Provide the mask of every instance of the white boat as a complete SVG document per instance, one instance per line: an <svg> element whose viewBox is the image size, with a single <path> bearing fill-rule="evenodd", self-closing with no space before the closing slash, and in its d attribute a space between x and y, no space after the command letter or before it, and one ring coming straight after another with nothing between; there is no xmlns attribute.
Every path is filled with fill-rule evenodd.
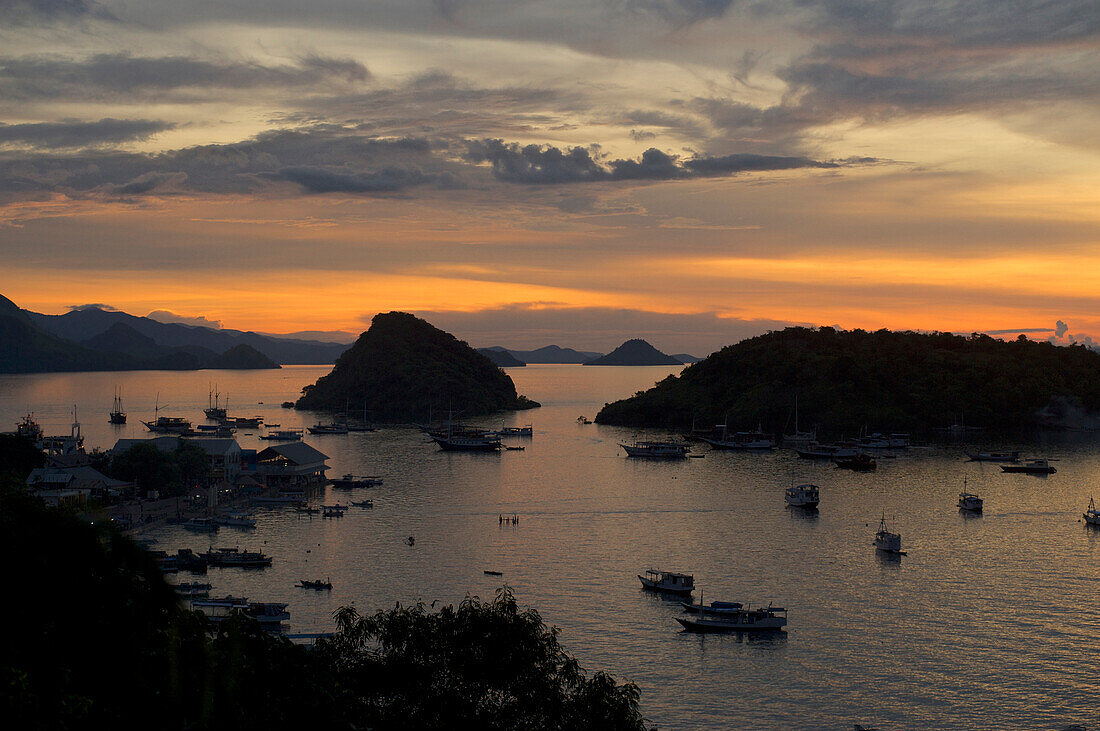
<svg viewBox="0 0 1100 731"><path fill-rule="evenodd" d="M182 523L182 527L188 530L203 532L213 532L218 530L219 524L209 518L198 517L189 519Z"/></svg>
<svg viewBox="0 0 1100 731"><path fill-rule="evenodd" d="M722 424L721 438L699 437L714 449L737 450L769 450L775 448L775 443L771 436L765 433L759 428L754 431L745 431L729 433L727 423Z"/></svg>
<svg viewBox="0 0 1100 731"><path fill-rule="evenodd" d="M968 454L970 461L982 461L1015 463L1019 461L1020 451L1012 451L1010 452L1002 452L972 453Z"/></svg>
<svg viewBox="0 0 1100 731"><path fill-rule="evenodd" d="M262 440L279 441L298 441L302 439L303 434L302 430L296 429L290 429L288 430L278 430L272 431L265 435L262 435L258 438Z"/></svg>
<svg viewBox="0 0 1100 731"><path fill-rule="evenodd" d="M533 429L532 425L521 426L507 427L503 426L498 432L499 435L504 436L508 436L533 437Z"/></svg>
<svg viewBox="0 0 1100 731"><path fill-rule="evenodd" d="M495 433L479 429L457 428L450 424L445 431L438 431L430 430L427 434L445 451L460 451L499 452L503 447L500 436Z"/></svg>
<svg viewBox="0 0 1100 731"><path fill-rule="evenodd" d="M983 499L975 494L969 493L965 491L959 494L959 498L957 504L960 510L975 512L982 512L983 508Z"/></svg>
<svg viewBox="0 0 1100 731"><path fill-rule="evenodd" d="M243 513L230 513L225 515L217 515L212 518L213 522L220 526L224 526L244 528L255 528L257 524L255 520Z"/></svg>
<svg viewBox="0 0 1100 731"><path fill-rule="evenodd" d="M349 431L346 423L332 422L328 424L324 424L320 422L313 426L307 427L309 433L314 435L329 434L347 434Z"/></svg>
<svg viewBox="0 0 1100 731"><path fill-rule="evenodd" d="M191 601L192 608L201 611L212 621L221 622L237 613L242 614L255 620L263 626L269 627L276 626L290 619L286 603L264 602L251 602L247 598L228 596L220 599Z"/></svg>
<svg viewBox="0 0 1100 731"><path fill-rule="evenodd" d="M639 457L669 459L682 458L686 457L690 449L687 445L679 442L655 441L636 441L632 444L619 443L629 457Z"/></svg>
<svg viewBox="0 0 1100 731"><path fill-rule="evenodd" d="M645 589L664 593L688 595L694 591L694 580L693 575L676 572L653 569L648 569L644 575L637 575Z"/></svg>
<svg viewBox="0 0 1100 731"><path fill-rule="evenodd" d="M1090 497L1090 502L1088 507L1083 514L1083 517L1086 523L1095 526L1100 526L1100 511L1095 507L1094 499Z"/></svg>
<svg viewBox="0 0 1100 731"><path fill-rule="evenodd" d="M787 625L787 609L780 607L769 606L753 610L742 608L728 612L716 613L704 611L696 615L674 618L687 631L700 633L780 631Z"/></svg>
<svg viewBox="0 0 1100 731"><path fill-rule="evenodd" d="M806 508L816 508L819 504L819 490L818 486L807 483L786 487L785 496L785 501L788 506Z"/></svg>
<svg viewBox="0 0 1100 731"><path fill-rule="evenodd" d="M810 431L801 431L799 428L799 420L798 397L797 394L795 398L794 427L794 431L789 434L784 434L782 438L784 445L801 445L810 444L816 442L816 428Z"/></svg>
<svg viewBox="0 0 1100 731"><path fill-rule="evenodd" d="M1047 459L1035 458L1037 459L1027 459L1024 465L1012 464L1004 464L1000 465L1003 472L1010 473L1043 474L1053 474L1058 470L1048 463L1051 461Z"/></svg>
<svg viewBox="0 0 1100 731"><path fill-rule="evenodd" d="M801 449L796 449L798 456L805 459L843 459L852 458L856 456L858 452L857 448L838 445L828 444L813 443Z"/></svg>
<svg viewBox="0 0 1100 731"><path fill-rule="evenodd" d="M893 533L889 531L883 514L880 523L879 530L876 532L873 544L876 549L884 552L898 554L904 554L901 550L901 535L897 533Z"/></svg>

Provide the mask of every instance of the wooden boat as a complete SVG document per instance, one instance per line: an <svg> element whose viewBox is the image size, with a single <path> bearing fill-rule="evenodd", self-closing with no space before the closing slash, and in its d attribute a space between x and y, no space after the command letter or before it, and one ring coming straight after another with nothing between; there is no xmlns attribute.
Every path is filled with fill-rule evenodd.
<svg viewBox="0 0 1100 731"><path fill-rule="evenodd" d="M680 603L685 612L697 614L702 613L727 614L739 611L743 608L743 604L739 602L712 601L708 606L701 603L681 602Z"/></svg>
<svg viewBox="0 0 1100 731"><path fill-rule="evenodd" d="M109 415L109 423L117 425L126 425L127 415L123 410L122 406L120 390L116 388L112 410Z"/></svg>
<svg viewBox="0 0 1100 731"><path fill-rule="evenodd" d="M221 567L264 568L272 565L272 558L260 552L242 551L235 547L233 548L225 548L211 549L204 553L199 555L206 560L210 566Z"/></svg>
<svg viewBox="0 0 1100 731"><path fill-rule="evenodd" d="M977 513L983 511L983 500L978 495L970 493L966 491L966 480L964 477L964 491L959 494L959 498L957 504L960 510Z"/></svg>
<svg viewBox="0 0 1100 731"><path fill-rule="evenodd" d="M788 506L811 509L816 508L819 504L819 490L818 486L808 483L803 484L793 485L785 489L785 501Z"/></svg>
<svg viewBox="0 0 1100 731"><path fill-rule="evenodd" d="M715 613L704 611L694 615L674 618L687 631L701 633L732 632L773 632L780 631L787 625L787 609L780 607L769 606L756 609L737 608L727 612Z"/></svg>
<svg viewBox="0 0 1100 731"><path fill-rule="evenodd" d="M855 471L874 471L877 467L877 461L869 455L864 453L857 453L854 457L837 459L834 459L835 465L839 468L849 469Z"/></svg>
<svg viewBox="0 0 1100 731"><path fill-rule="evenodd" d="M1048 463L1052 460L1036 458L1037 459L1027 459L1024 465L1014 464L1004 464L1000 466L1003 472L1010 473L1043 474L1053 474L1058 470Z"/></svg>
<svg viewBox="0 0 1100 731"><path fill-rule="evenodd" d="M332 586L331 582L327 580L310 580L300 579L299 587L304 588L318 590L331 590Z"/></svg>
<svg viewBox="0 0 1100 731"><path fill-rule="evenodd" d="M351 501L351 505L353 506L371 509L373 508L373 500L368 499L361 501Z"/></svg>
<svg viewBox="0 0 1100 731"><path fill-rule="evenodd" d="M876 549L882 552L900 555L905 555L901 548L901 535L897 533L893 533L889 531L883 514L880 523L879 530L876 532L873 544Z"/></svg>
<svg viewBox="0 0 1100 731"><path fill-rule="evenodd" d="M626 452L629 457L638 457L662 459L674 459L686 457L690 450L689 446L681 442L661 441L636 441L630 445L621 442L620 445Z"/></svg>
<svg viewBox="0 0 1100 731"><path fill-rule="evenodd" d="M1100 526L1100 509L1097 509L1093 498L1090 497L1090 502L1088 507L1083 514L1083 518L1087 524L1095 526Z"/></svg>
<svg viewBox="0 0 1100 731"><path fill-rule="evenodd" d="M648 590L669 594L690 595L694 590L694 580L693 575L676 572L653 569L648 569L644 575L637 575L643 587Z"/></svg>
<svg viewBox="0 0 1100 731"><path fill-rule="evenodd" d="M858 452L855 448L838 445L814 443L803 448L795 450L799 457L805 459L830 459L830 460L851 458L856 456Z"/></svg>

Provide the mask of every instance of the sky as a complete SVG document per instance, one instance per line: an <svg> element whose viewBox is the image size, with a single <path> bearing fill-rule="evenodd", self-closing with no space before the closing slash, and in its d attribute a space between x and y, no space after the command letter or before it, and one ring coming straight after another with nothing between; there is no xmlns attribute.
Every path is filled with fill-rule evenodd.
<svg viewBox="0 0 1100 731"><path fill-rule="evenodd" d="M549 343L604 352L630 337L645 337L666 352L706 353L737 340L790 324L999 333L1091 342L1100 338L1100 8L1095 0L542 0L140 0L0 0L0 293L27 309L54 314L89 303L264 332L359 333L380 311L412 311L478 346L538 347Z"/></svg>

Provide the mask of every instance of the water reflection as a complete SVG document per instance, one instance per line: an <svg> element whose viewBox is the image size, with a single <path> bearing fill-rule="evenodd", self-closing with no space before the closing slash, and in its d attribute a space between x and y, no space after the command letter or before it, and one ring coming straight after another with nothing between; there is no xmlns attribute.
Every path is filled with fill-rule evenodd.
<svg viewBox="0 0 1100 731"><path fill-rule="evenodd" d="M792 521L815 523L818 519L820 510L816 507L794 506L787 506L789 516Z"/></svg>
<svg viewBox="0 0 1100 731"><path fill-rule="evenodd" d="M880 565L893 567L900 566L903 557L903 553L885 551L875 548L874 551L876 559Z"/></svg>

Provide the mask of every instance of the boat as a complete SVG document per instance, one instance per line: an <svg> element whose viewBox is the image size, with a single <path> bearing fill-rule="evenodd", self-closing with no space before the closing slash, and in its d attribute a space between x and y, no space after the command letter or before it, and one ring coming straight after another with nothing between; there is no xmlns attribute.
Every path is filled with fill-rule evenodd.
<svg viewBox="0 0 1100 731"><path fill-rule="evenodd" d="M300 588L304 588L318 590L331 590L332 586L331 582L327 580L310 580L300 579L300 583L296 586Z"/></svg>
<svg viewBox="0 0 1100 731"><path fill-rule="evenodd" d="M968 456L970 461L989 462L998 462L1015 463L1019 461L1020 451L1013 451L1009 452L1000 452L970 453Z"/></svg>
<svg viewBox="0 0 1100 731"><path fill-rule="evenodd" d="M799 420L798 397L796 394L795 398L794 419L794 432L782 435L783 445L810 444L816 442L816 429L807 432L799 430Z"/></svg>
<svg viewBox="0 0 1100 731"><path fill-rule="evenodd" d="M346 511L347 507L341 505L327 506L322 506L322 518L338 518L342 517Z"/></svg>
<svg viewBox="0 0 1100 731"><path fill-rule="evenodd" d="M835 465L839 468L849 469L855 471L871 471L876 469L877 465L876 460L867 454L860 452L854 456L847 458L840 458L834 459Z"/></svg>
<svg viewBox="0 0 1100 731"><path fill-rule="evenodd" d="M310 434L318 435L329 434L347 434L349 430L346 423L341 423L333 422L326 424L318 422L315 426L306 427Z"/></svg>
<svg viewBox="0 0 1100 731"><path fill-rule="evenodd" d="M593 424L592 420L583 415L577 417L577 422L582 425Z"/></svg>
<svg viewBox="0 0 1100 731"><path fill-rule="evenodd" d="M793 485L785 489L785 501L788 506L805 508L810 509L817 508L819 501L819 490L818 486L808 483Z"/></svg>
<svg viewBox="0 0 1100 731"><path fill-rule="evenodd" d="M35 441L40 440L43 436L43 430L35 420L33 413L27 413L16 426L16 435L22 437Z"/></svg>
<svg viewBox="0 0 1100 731"><path fill-rule="evenodd" d="M373 508L373 500L368 499L361 501L351 501L350 505L364 508Z"/></svg>
<svg viewBox="0 0 1100 731"><path fill-rule="evenodd" d="M209 549L206 553L198 554L207 561L210 566L222 567L262 568L272 566L272 558L260 552L242 551L236 547L228 548Z"/></svg>
<svg viewBox="0 0 1100 731"><path fill-rule="evenodd" d="M497 432L501 436L508 436L529 437L533 436L533 425L526 425L524 426L503 427Z"/></svg>
<svg viewBox="0 0 1100 731"><path fill-rule="evenodd" d="M975 512L982 512L983 508L983 499L977 495L966 491L966 481L964 478L964 491L959 494L957 505L960 510Z"/></svg>
<svg viewBox="0 0 1100 731"><path fill-rule="evenodd" d="M876 549L883 552L902 555L905 553L901 551L901 535L897 533L892 533L888 529L884 514L884 512L880 522L879 530L876 532L873 544Z"/></svg>
<svg viewBox="0 0 1100 731"><path fill-rule="evenodd" d="M109 415L109 423L117 425L126 425L127 415L122 409L121 394L120 389L116 388L112 409Z"/></svg>
<svg viewBox="0 0 1100 731"><path fill-rule="evenodd" d="M311 515L318 513L320 511L316 508L311 507L304 505L299 505L295 506L296 513Z"/></svg>
<svg viewBox="0 0 1100 731"><path fill-rule="evenodd" d="M181 598L201 598L208 597L213 585L206 583L200 583L185 582L174 585L174 589Z"/></svg>
<svg viewBox="0 0 1100 731"><path fill-rule="evenodd" d="M747 609L743 608L720 614L706 612L695 615L675 617L676 621L687 631L701 633L732 632L781 632L787 623L787 609L780 607L767 606L756 609Z"/></svg>
<svg viewBox="0 0 1100 731"><path fill-rule="evenodd" d="M852 447L831 444L811 443L803 448L795 450L799 457L805 459L846 459L854 457L858 454L858 450Z"/></svg>
<svg viewBox="0 0 1100 731"><path fill-rule="evenodd" d="M507 451L524 451L526 447L522 446L509 446L507 445L503 447Z"/></svg>
<svg viewBox="0 0 1100 731"><path fill-rule="evenodd" d="M699 437L714 449L737 450L770 450L775 447L775 443L771 436L763 432L759 427L754 431L746 431L736 432L730 435L727 423L723 423L720 438Z"/></svg>
<svg viewBox="0 0 1100 731"><path fill-rule="evenodd" d="M291 409L294 408L294 402L290 401L285 401L281 403L281 408Z"/></svg>
<svg viewBox="0 0 1100 731"><path fill-rule="evenodd" d="M481 431L469 431L455 432L453 428L449 428L446 434L442 435L435 433L429 432L429 436L445 451L479 451L484 452L501 450L503 446L499 435L491 432Z"/></svg>
<svg viewBox="0 0 1100 731"><path fill-rule="evenodd" d="M259 439L263 440L280 441L298 441L302 439L303 435L303 431L299 429L289 429L287 430L278 430L272 431L265 435L260 435Z"/></svg>
<svg viewBox="0 0 1100 731"><path fill-rule="evenodd" d="M234 427L238 429L255 429L260 428L265 418L261 416L245 417L230 417L226 416L219 419L220 423L224 426Z"/></svg>
<svg viewBox="0 0 1100 731"><path fill-rule="evenodd" d="M361 488L378 486L383 484L383 480L381 477L357 476L349 473L340 478L332 478L330 481L334 488L348 489L353 488Z"/></svg>
<svg viewBox="0 0 1100 731"><path fill-rule="evenodd" d="M225 419L227 415L228 397L225 406L221 406L219 400L220 395L216 390L212 389L208 393L208 407L203 411L207 419L221 420Z"/></svg>
<svg viewBox="0 0 1100 731"><path fill-rule="evenodd" d="M215 515L211 520L218 525L223 526L243 528L255 528L257 524L256 520L245 514L236 512L223 515Z"/></svg>
<svg viewBox="0 0 1100 731"><path fill-rule="evenodd" d="M686 613L693 613L729 614L743 609L743 604L739 602L712 601L708 606L701 603L679 602Z"/></svg>
<svg viewBox="0 0 1100 731"><path fill-rule="evenodd" d="M202 612L212 621L221 622L236 614L241 614L257 621L263 626L270 627L281 624L290 618L286 603L266 602L252 602L244 597L227 596L219 599L200 600L191 602L191 607Z"/></svg>
<svg viewBox="0 0 1100 731"><path fill-rule="evenodd" d="M208 561L199 554L194 553L191 549L178 549L176 555L171 557L177 570L184 570L193 573L203 574L207 573Z"/></svg>
<svg viewBox="0 0 1100 731"><path fill-rule="evenodd" d="M1100 509L1097 509L1093 498L1090 496L1090 502L1088 507L1083 514L1083 518L1087 524L1095 526L1100 526Z"/></svg>
<svg viewBox="0 0 1100 731"><path fill-rule="evenodd" d="M141 421L149 431L156 433L178 434L192 431L192 425L190 421L180 417L161 417L157 416L154 421L148 422Z"/></svg>
<svg viewBox="0 0 1100 731"><path fill-rule="evenodd" d="M1008 473L1045 474L1053 474L1058 470L1048 463L1052 460L1038 458L1026 460L1025 464L1004 464L1000 465L1002 471Z"/></svg>
<svg viewBox="0 0 1100 731"><path fill-rule="evenodd" d="M667 459L684 458L690 451L690 447L682 442L662 441L636 441L632 444L619 443L629 457L637 457Z"/></svg>
<svg viewBox="0 0 1100 731"><path fill-rule="evenodd" d="M219 524L210 518L202 517L197 517L186 520L182 523L182 527L188 530L203 532L213 532L218 530Z"/></svg>
<svg viewBox="0 0 1100 731"><path fill-rule="evenodd" d="M694 589L694 575L656 569L648 569L644 575L637 575L645 589L653 591L671 594L690 595Z"/></svg>

